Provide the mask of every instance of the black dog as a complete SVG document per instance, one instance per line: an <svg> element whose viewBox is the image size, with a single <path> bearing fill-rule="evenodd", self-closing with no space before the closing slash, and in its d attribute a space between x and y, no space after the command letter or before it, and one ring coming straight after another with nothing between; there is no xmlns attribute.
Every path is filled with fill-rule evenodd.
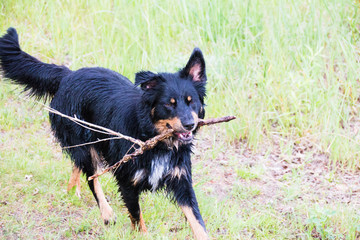
<svg viewBox="0 0 360 240"><path fill-rule="evenodd" d="M5 77L10 79L15 83L22 85L33 95L39 98L52 98L50 106L55 109L69 116L76 116L81 119L145 141L171 128L175 131L172 137L161 142L153 149L146 152L137 158L122 165L113 172L124 202L128 209L133 228L137 227L145 233L146 229L139 206L139 194L145 190L155 191L164 188L180 206L190 224L196 239L206 239L207 235L204 223L199 210L195 194L192 186L191 161L190 157L193 137L196 132L199 118L204 118L204 102L206 81L205 62L201 50L195 48L186 66L177 73L154 73L147 71L137 72L135 80L135 85L125 77L111 70L97 67L93 68L83 68L76 71L72 71L65 67L41 62L21 50L19 45L17 31L13 28L9 28L4 36L0 40L0 57L2 70ZM132 147L132 143L125 140L111 140L89 145L66 149L75 165L73 175L70 182L70 187L78 183L79 175L82 171L89 177L96 173L99 164L112 165L121 159ZM109 137L105 134L89 130L67 119L55 114L50 113L51 127L62 147L71 146L94 141ZM97 202L105 224L115 221L115 215L105 198L97 178L87 182Z"/></svg>

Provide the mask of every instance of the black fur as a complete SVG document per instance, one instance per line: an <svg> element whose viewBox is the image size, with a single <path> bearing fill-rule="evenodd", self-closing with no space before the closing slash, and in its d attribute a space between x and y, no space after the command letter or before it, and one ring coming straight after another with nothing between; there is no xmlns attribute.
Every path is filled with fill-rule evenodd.
<svg viewBox="0 0 360 240"><path fill-rule="evenodd" d="M24 52L20 49L17 32L14 28L9 28L6 35L3 36L0 40L0 56L2 69L5 77L13 80L14 82L25 86L25 90L30 90L30 94L40 97L52 97L56 92L59 87L61 79L71 72L67 67L50 64L42 63L35 58Z"/></svg>
<svg viewBox="0 0 360 240"><path fill-rule="evenodd" d="M145 190L156 190L164 188L180 206L187 206L191 208L196 218L205 229L192 185L191 168L191 160L192 134L196 133L197 116L204 118L204 104L206 77L204 59L200 49L195 48L185 68L175 73L155 73L142 71L136 74L135 85L125 77L111 70L98 67L94 68L83 68L76 71L72 71L65 67L41 62L21 50L18 41L18 36L14 28L9 28L7 32L0 40L0 58L2 71L5 77L11 79L14 83L22 85L38 98L47 97L51 98L50 107L70 116L75 116L84 120L142 140L146 140L160 133L163 129L157 127L162 120L179 120L177 125L172 126L167 123L163 126L174 128L176 132L170 140L159 143L155 148L146 152L134 160L121 165L114 173L123 199L132 217L139 222L140 212L138 200L141 192ZM95 144L72 148L67 150L75 164L79 168L89 177L95 173L96 168L91 159L90 148L93 147L107 165L112 165L121 159L131 148L132 143L124 140L112 140ZM52 129L62 147L75 145L102 139L110 136L89 130L55 114L50 113L50 120ZM142 178L134 185L134 177L137 171L143 172ZM95 197L93 181L89 181L89 186ZM181 170L177 176L175 169Z"/></svg>

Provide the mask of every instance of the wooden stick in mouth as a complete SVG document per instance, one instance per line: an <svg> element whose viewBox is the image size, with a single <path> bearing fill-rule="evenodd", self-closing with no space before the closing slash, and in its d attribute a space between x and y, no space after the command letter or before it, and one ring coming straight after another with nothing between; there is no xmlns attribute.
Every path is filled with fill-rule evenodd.
<svg viewBox="0 0 360 240"><path fill-rule="evenodd" d="M148 140L142 145L133 152L134 153L124 155L124 156L121 160L99 173L93 175L88 178L88 180L92 180L104 174L105 173L117 168L118 167L122 164L125 163L133 158L142 154L146 151L151 149L155 147L158 143L159 142L173 135L174 130L173 129L169 129L169 130ZM206 126L207 125L211 125L219 123L226 122L236 119L236 117L234 116L227 116L225 117L215 118L204 120L200 120L198 123L198 127Z"/></svg>
<svg viewBox="0 0 360 240"><path fill-rule="evenodd" d="M63 148L65 149L87 145L93 144L98 142L111 140L118 139L124 139L130 141L134 143L133 148L136 144L138 146L133 153L129 154L125 154L121 160L99 173L96 174L89 177L88 180L92 180L118 167L122 164L144 153L144 152L153 148L161 141L173 135L174 130L170 129L144 142L138 139L133 138L114 131L110 129L91 123L87 122L76 117L76 116L72 117L62 113L54 109L47 106L43 106L50 112L56 114L60 116L68 119L83 127L93 131L114 136L116 136L104 139L100 139L96 141L77 145L73 146L67 146ZM226 117L215 118L204 120L200 119L198 123L198 128L203 126L226 122L236 119L236 116L224 116Z"/></svg>

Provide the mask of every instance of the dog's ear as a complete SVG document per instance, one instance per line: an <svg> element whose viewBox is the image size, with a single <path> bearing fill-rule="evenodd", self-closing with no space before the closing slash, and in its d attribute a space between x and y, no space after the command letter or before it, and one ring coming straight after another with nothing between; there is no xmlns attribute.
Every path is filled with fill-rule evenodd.
<svg viewBox="0 0 360 240"><path fill-rule="evenodd" d="M156 88L162 80L158 75L152 72L148 71L143 71L136 73L135 80L135 84L136 86L140 85L141 89L145 91L148 90Z"/></svg>
<svg viewBox="0 0 360 240"><path fill-rule="evenodd" d="M160 92L161 94L161 90L163 86L164 79L157 74L153 73L149 71L143 71L136 73L135 80L135 84L136 86L140 85L140 86L143 91L143 93L142 98L144 102L151 106L153 105L156 100L156 99Z"/></svg>
<svg viewBox="0 0 360 240"><path fill-rule="evenodd" d="M190 76L194 82L198 82L205 83L207 79L206 76L205 65L205 61L202 53L200 49L199 48L195 48L192 53L188 62L185 67L180 72L181 77L188 77Z"/></svg>
<svg viewBox="0 0 360 240"><path fill-rule="evenodd" d="M207 79L206 74L205 65L205 61L202 53L200 49L199 48L195 48L192 53L188 62L185 67L179 72L181 78L191 78L196 89L199 95L201 103L204 105L204 99L206 95L206 91L205 87Z"/></svg>

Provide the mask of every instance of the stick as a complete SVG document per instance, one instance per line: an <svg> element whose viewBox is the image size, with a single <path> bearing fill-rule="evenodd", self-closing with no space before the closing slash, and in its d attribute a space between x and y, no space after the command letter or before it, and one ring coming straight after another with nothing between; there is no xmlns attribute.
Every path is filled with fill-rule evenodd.
<svg viewBox="0 0 360 240"><path fill-rule="evenodd" d="M76 147L83 146L100 142L115 139L124 139L130 141L139 146L133 153L129 154L125 154L123 158L119 161L113 165L107 168L102 172L89 177L88 180L91 180L115 168L139 155L143 154L143 152L151 149L155 147L157 143L171 136L174 130L170 129L164 133L156 136L144 142L138 139L133 138L114 131L110 129L78 119L77 117L71 117L41 103L45 109L52 113L56 114L60 116L68 119L83 127L93 131L105 134L117 136L117 137L102 139L97 140L97 141L70 146L64 147L64 149ZM212 125L217 123L226 122L230 121L236 118L235 116L228 116L217 118L204 120L200 119L198 123L198 128L207 125Z"/></svg>
<svg viewBox="0 0 360 240"><path fill-rule="evenodd" d="M51 112L60 116L68 119L84 127L93 131L99 132L104 134L113 135L119 137L120 139L124 139L132 142L140 146L141 147L145 144L144 142L138 139L133 138L114 131L110 129L94 124L81 120L75 117L72 117L62 113L52 108L45 106L45 110L46 109L50 112ZM70 145L68 148L71 147Z"/></svg>
<svg viewBox="0 0 360 240"><path fill-rule="evenodd" d="M101 172L93 175L88 178L89 181L102 175L105 173L110 171L118 167L122 164L127 162L135 157L144 153L144 152L153 148L157 145L157 143L171 136L174 131L173 129L169 129L169 130L146 141L143 145L136 149L133 153L124 155L124 157L119 161L113 165L107 168ZM207 125L211 125L223 122L227 122L235 119L237 117L233 116L225 116L227 117L213 118L215 119L200 120L198 123L198 127L201 127Z"/></svg>
<svg viewBox="0 0 360 240"><path fill-rule="evenodd" d="M162 134L156 136L146 141L143 146L140 147L136 149L133 153L124 155L124 157L119 161L113 165L107 168L101 172L93 175L88 178L89 181L102 175L118 167L122 164L127 162L135 157L144 153L144 151L150 150L156 146L158 142L163 140L171 136L174 130L170 129L169 130Z"/></svg>
<svg viewBox="0 0 360 240"><path fill-rule="evenodd" d="M200 121L198 123L198 127L201 127L205 125L211 125L224 122L228 122L237 118L234 116L226 116L224 117L215 118L204 120L200 119Z"/></svg>
<svg viewBox="0 0 360 240"><path fill-rule="evenodd" d="M109 138L99 139L95 141L89 142L84 143L82 144L67 146L63 147L63 149L67 149L83 146L90 145L105 141L113 140L122 139L122 137L111 137Z"/></svg>

